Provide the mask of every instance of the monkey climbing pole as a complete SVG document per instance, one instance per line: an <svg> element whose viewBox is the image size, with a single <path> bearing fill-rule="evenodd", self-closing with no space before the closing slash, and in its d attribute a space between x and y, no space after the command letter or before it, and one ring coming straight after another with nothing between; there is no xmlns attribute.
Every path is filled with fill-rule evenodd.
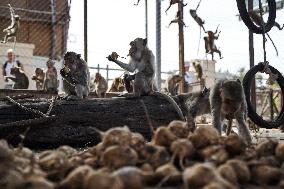
<svg viewBox="0 0 284 189"><path fill-rule="evenodd" d="M284 109L283 104L278 116L275 120L267 121L257 114L254 107L252 106L250 97L251 85L254 77L257 72L264 72L270 75L268 81L271 83L276 80L280 86L282 93L282 97L284 90L284 79L282 75L278 70L273 67L269 65L269 63L266 59L266 51L265 44L266 40L265 37L265 33L269 32L274 25L276 16L276 4L275 0L268 0L269 14L268 21L266 24L263 20L262 15L263 17L263 12L261 0L259 0L259 7L260 13L262 20L262 26L256 26L251 20L246 7L245 1L241 0L237 0L237 3L240 15L243 21L250 31L257 34L262 34L263 38L264 61L253 67L247 72L243 80L243 85L247 103L248 107L248 115L251 120L256 124L261 127L266 128L276 128L284 123Z"/></svg>

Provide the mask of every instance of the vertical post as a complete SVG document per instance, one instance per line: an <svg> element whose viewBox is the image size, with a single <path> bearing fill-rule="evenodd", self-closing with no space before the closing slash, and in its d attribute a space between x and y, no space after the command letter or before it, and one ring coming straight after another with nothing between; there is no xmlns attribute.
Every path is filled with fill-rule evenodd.
<svg viewBox="0 0 284 189"><path fill-rule="evenodd" d="M106 72L106 79L108 83L109 80L109 65L107 63Z"/></svg>
<svg viewBox="0 0 284 189"><path fill-rule="evenodd" d="M100 64L98 64L97 69L98 74L100 71Z"/></svg>
<svg viewBox="0 0 284 189"><path fill-rule="evenodd" d="M50 58L55 59L56 51L56 3L55 1L57 0L50 0L51 4L51 25L52 29L51 36L51 53Z"/></svg>
<svg viewBox="0 0 284 189"><path fill-rule="evenodd" d="M249 29L249 51L250 63L250 67L251 69L254 65L254 40L253 31L252 33ZM256 87L255 78L254 76L253 81L251 87L251 102L252 106L256 109ZM248 0L248 9L249 11L253 10L253 0Z"/></svg>
<svg viewBox="0 0 284 189"><path fill-rule="evenodd" d="M161 0L156 0L156 71L157 87L159 91L161 87Z"/></svg>
<svg viewBox="0 0 284 189"><path fill-rule="evenodd" d="M149 39L148 38L148 0L145 0L145 38Z"/></svg>
<svg viewBox="0 0 284 189"><path fill-rule="evenodd" d="M84 0L84 58L87 63L88 61L88 46L87 39L88 41L87 30L87 14L88 16L87 11L87 0Z"/></svg>
<svg viewBox="0 0 284 189"><path fill-rule="evenodd" d="M273 106L274 108L273 103L273 99L274 101L273 96L273 89L270 89L269 94L269 98L270 110L270 114L271 122L274 118L274 111Z"/></svg>
<svg viewBox="0 0 284 189"><path fill-rule="evenodd" d="M183 26L182 22L178 22L179 28L179 70L182 77L181 85L180 86L180 93L183 93L184 91L185 85L184 74L185 76L184 59L184 34L183 30L184 24ZM180 13L180 19L183 20L183 0L181 0L181 4L180 2L178 6L178 10Z"/></svg>

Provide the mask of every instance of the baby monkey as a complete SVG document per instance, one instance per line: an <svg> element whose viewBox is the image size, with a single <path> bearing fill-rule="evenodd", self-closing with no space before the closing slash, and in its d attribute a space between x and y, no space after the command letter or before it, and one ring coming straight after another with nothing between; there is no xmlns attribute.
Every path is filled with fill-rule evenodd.
<svg viewBox="0 0 284 189"><path fill-rule="evenodd" d="M200 27L202 28L204 32L206 32L204 27L205 21L200 18L197 14L197 13L196 9L190 9L190 14Z"/></svg>
<svg viewBox="0 0 284 189"><path fill-rule="evenodd" d="M44 82L45 75L43 69L39 68L36 68L35 71L35 75L33 75L32 80L34 80L36 82L36 86L37 90L43 90Z"/></svg>
<svg viewBox="0 0 284 189"><path fill-rule="evenodd" d="M20 21L19 23L20 18L19 15L16 15L11 5L9 3L8 5L10 10L11 16L11 22L10 26L9 26L2 31L6 33L6 34L3 41L1 42L3 43L7 43L8 39L12 37L16 38L16 36L20 26Z"/></svg>
<svg viewBox="0 0 284 189"><path fill-rule="evenodd" d="M237 125L240 135L249 145L252 141L251 137L250 132L245 120L247 116L247 104L245 98L244 92L240 80L219 80L210 91L210 98L209 96L212 118L213 118L212 123L213 125L218 131L221 135L221 123L225 118L229 120L236 119Z"/></svg>

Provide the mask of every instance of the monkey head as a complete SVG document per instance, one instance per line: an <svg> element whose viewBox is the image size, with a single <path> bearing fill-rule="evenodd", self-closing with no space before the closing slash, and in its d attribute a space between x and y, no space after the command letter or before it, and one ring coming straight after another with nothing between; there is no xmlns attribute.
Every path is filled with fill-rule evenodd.
<svg viewBox="0 0 284 189"><path fill-rule="evenodd" d="M95 76L95 81L97 81L101 80L102 77L100 73L96 73Z"/></svg>
<svg viewBox="0 0 284 189"><path fill-rule="evenodd" d="M214 37L214 32L212 31L207 31L209 37Z"/></svg>
<svg viewBox="0 0 284 189"><path fill-rule="evenodd" d="M147 43L147 38L143 39L144 38L136 38L135 40L130 42L130 46L129 53L128 55L132 58L136 60L140 60L142 58L143 52L146 47Z"/></svg>
<svg viewBox="0 0 284 189"><path fill-rule="evenodd" d="M39 68L36 68L35 70L35 74L36 76L40 76L44 75L44 73L43 69Z"/></svg>
<svg viewBox="0 0 284 189"><path fill-rule="evenodd" d="M174 75L173 78L173 83L179 83L182 79L182 77L178 75Z"/></svg>
<svg viewBox="0 0 284 189"><path fill-rule="evenodd" d="M73 73L77 71L75 70L81 69L79 68L83 65L83 61L81 59L81 55L74 52L67 52L64 56L64 69L63 67L64 73L68 74L67 73L73 74Z"/></svg>
<svg viewBox="0 0 284 189"><path fill-rule="evenodd" d="M227 81L224 81L220 89L220 94L222 102L221 110L224 115L231 116L240 109L244 98L243 93L243 89L241 84L239 80L235 81L236 80L231 80Z"/></svg>
<svg viewBox="0 0 284 189"><path fill-rule="evenodd" d="M14 15L15 21L19 21L20 19L19 15L15 15L15 17Z"/></svg>
<svg viewBox="0 0 284 189"><path fill-rule="evenodd" d="M19 73L20 73L20 67L13 67L12 69L11 67L10 73L11 75L15 75Z"/></svg>

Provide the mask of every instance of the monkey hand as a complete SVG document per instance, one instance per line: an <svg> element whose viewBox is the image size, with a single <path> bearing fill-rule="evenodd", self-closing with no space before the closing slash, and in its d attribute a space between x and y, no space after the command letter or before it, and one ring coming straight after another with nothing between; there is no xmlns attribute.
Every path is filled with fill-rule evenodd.
<svg viewBox="0 0 284 189"><path fill-rule="evenodd" d="M107 57L109 61L111 61L115 62L119 56L116 52L112 52L111 55L110 55Z"/></svg>

